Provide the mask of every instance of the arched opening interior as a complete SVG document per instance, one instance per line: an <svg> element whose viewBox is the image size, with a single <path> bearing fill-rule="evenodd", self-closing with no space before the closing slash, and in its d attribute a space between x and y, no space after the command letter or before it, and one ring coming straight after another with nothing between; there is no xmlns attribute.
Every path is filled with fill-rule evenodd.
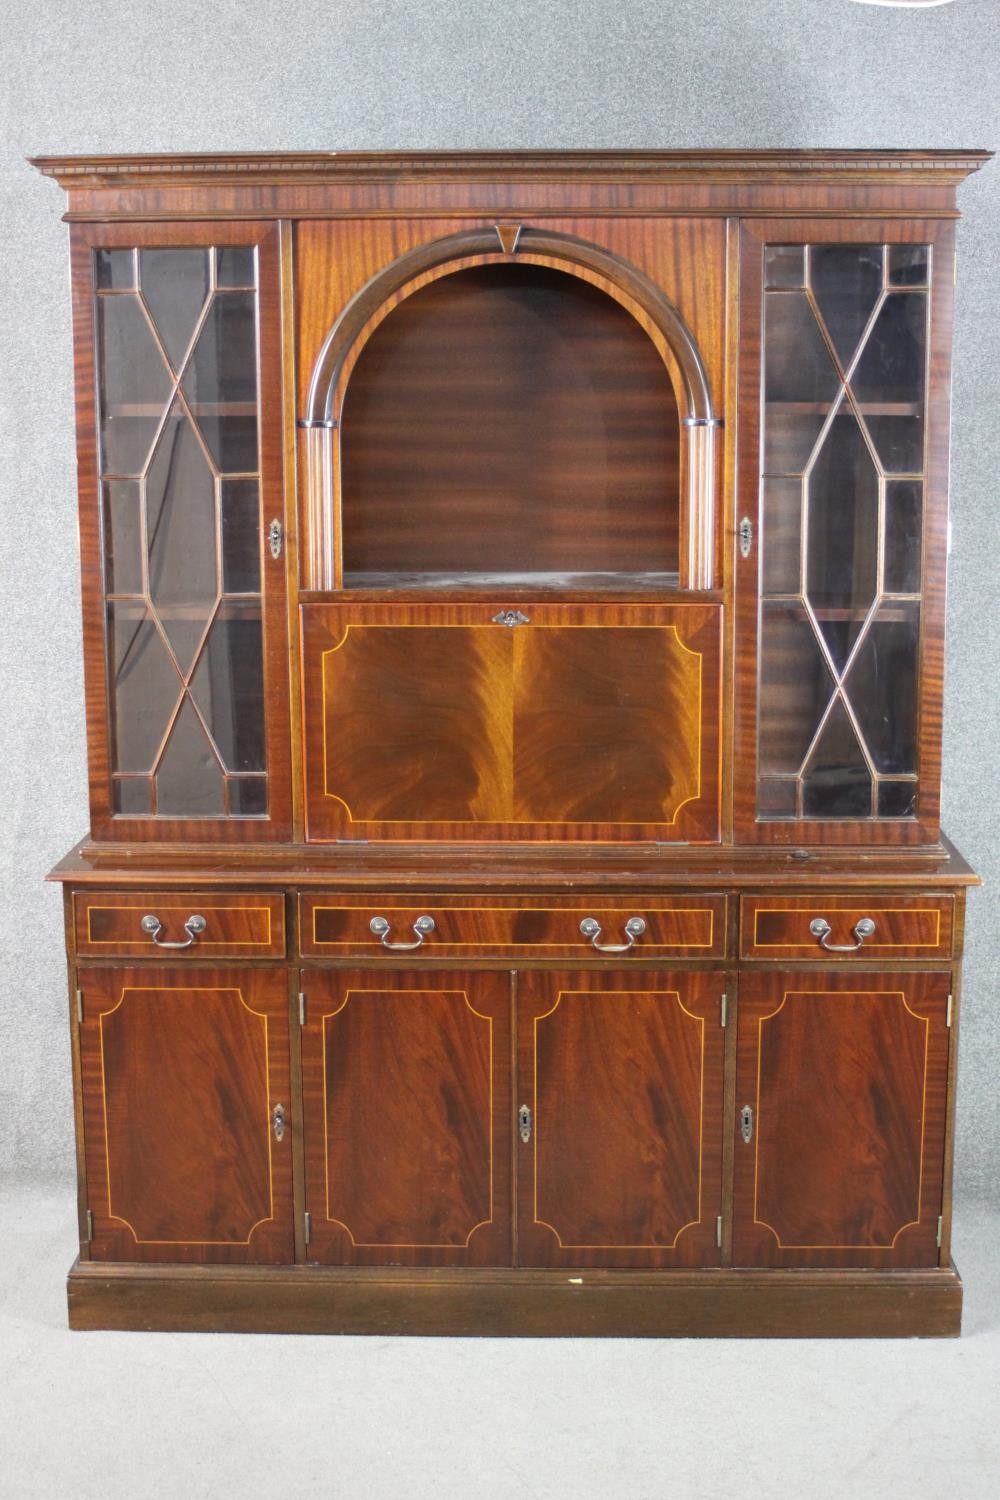
<svg viewBox="0 0 1000 1500"><path fill-rule="evenodd" d="M678 586L681 416L667 368L651 339L624 306L584 279L548 266L525 262L498 262L461 269L430 282L406 298L383 319L361 350L346 389L341 420L341 508L344 587L452 586Z"/></svg>

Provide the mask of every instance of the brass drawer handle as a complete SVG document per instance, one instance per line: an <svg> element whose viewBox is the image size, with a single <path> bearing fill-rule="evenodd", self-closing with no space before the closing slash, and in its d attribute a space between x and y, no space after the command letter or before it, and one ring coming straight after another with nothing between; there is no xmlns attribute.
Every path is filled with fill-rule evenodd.
<svg viewBox="0 0 1000 1500"><path fill-rule="evenodd" d="M828 943L827 939L832 929L829 923L822 916L811 920L809 931L817 939L821 948L830 953L851 953L859 951L863 946L866 939L872 937L876 930L876 922L869 917L862 917L852 929L857 941L853 944L840 945Z"/></svg>
<svg viewBox="0 0 1000 1500"><path fill-rule="evenodd" d="M646 932L647 926L644 918L637 916L628 919L624 925L625 942L621 944L600 943L602 928L596 918L590 917L583 919L580 923L580 932L589 939L596 950L603 953L614 954L627 952L634 946L635 940Z"/></svg>
<svg viewBox="0 0 1000 1500"><path fill-rule="evenodd" d="M140 925L143 932L148 935L156 946L162 949L185 949L195 944L199 936L206 930L207 922L204 916L197 914L191 914L184 924L184 928L188 935L186 941L165 941L160 939L159 934L162 930L162 923L154 914L147 914L142 917Z"/></svg>
<svg viewBox="0 0 1000 1500"><path fill-rule="evenodd" d="M380 939L385 948L394 951L412 951L422 946L426 937L435 931L435 921L430 915L422 915L416 919L412 925L412 929L416 936L416 942L394 942L389 940L390 924L384 916L376 916L371 919L369 925L371 932Z"/></svg>

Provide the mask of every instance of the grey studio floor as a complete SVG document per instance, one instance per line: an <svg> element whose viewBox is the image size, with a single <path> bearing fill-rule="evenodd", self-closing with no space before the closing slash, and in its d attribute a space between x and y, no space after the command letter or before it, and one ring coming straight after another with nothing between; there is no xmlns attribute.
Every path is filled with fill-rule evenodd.
<svg viewBox="0 0 1000 1500"><path fill-rule="evenodd" d="M966 1205L956 1217L955 1252L966 1285L965 1332L961 1340L853 1341L451 1340L91 1333L70 1334L65 1327L64 1276L74 1252L73 1189L58 1184L0 1190L4 1231L0 1260L0 1494L49 1500L130 1497L363 1497L370 1499L586 1500L591 1496L670 1500L706 1497L883 1500L919 1494L956 1500L1000 1495L1000 1213Z"/></svg>

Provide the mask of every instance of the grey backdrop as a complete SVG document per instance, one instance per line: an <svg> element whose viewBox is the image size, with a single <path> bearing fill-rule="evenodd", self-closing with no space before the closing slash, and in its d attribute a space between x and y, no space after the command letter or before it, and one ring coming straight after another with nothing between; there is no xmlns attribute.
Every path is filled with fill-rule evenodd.
<svg viewBox="0 0 1000 1500"><path fill-rule="evenodd" d="M28 153L301 149L1000 146L1000 9L995 0L963 0L932 10L881 9L841 0L476 0L360 0L296 7L277 0L148 0L140 4L0 0L0 235L0 612L0 823L4 835L0 907L0 1170L27 1175L69 1173L72 1157L70 1078L59 892L41 883L47 870L86 829L86 810L67 261L62 192L24 165ZM971 900L961 1044L962 1063L956 1192L967 1197L996 1192L1000 1151L996 920L1000 849L996 747L1000 738L997 475L1000 470L1000 161L971 179L961 195L956 343L953 490L944 789L944 826L988 882Z"/></svg>

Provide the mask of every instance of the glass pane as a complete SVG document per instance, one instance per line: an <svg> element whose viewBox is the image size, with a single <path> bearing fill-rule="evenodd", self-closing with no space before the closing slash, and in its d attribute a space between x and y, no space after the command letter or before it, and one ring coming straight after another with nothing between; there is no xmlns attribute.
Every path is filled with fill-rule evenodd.
<svg viewBox="0 0 1000 1500"><path fill-rule="evenodd" d="M797 774L832 694L834 684L809 621L800 607L771 605L763 609L761 635L760 724L758 752L761 774L786 773Z"/></svg>
<svg viewBox="0 0 1000 1500"><path fill-rule="evenodd" d="M125 772L145 772L150 770L181 691L181 684L160 636L151 620L135 606L110 604L108 608L108 628L111 657L111 679L113 746L113 769Z"/></svg>
<svg viewBox="0 0 1000 1500"><path fill-rule="evenodd" d="M106 570L106 589L110 594L142 595L144 591L141 527L141 482L137 480L112 480L104 482Z"/></svg>
<svg viewBox="0 0 1000 1500"><path fill-rule="evenodd" d="M922 245L895 245L889 247L889 280L892 285L927 285L929 277L929 247Z"/></svg>
<svg viewBox="0 0 1000 1500"><path fill-rule="evenodd" d="M761 779L758 800L758 810L762 815L792 817L796 815L796 800L797 784L796 780Z"/></svg>
<svg viewBox="0 0 1000 1500"><path fill-rule="evenodd" d="M810 281L816 301L840 360L846 370L882 291L882 247L875 245L820 245L810 247Z"/></svg>
<svg viewBox="0 0 1000 1500"><path fill-rule="evenodd" d="M801 533L802 485L798 480L768 479L763 489L764 526L761 546L762 566L762 586L765 594L799 594L801 590L801 560L800 555Z"/></svg>
<svg viewBox="0 0 1000 1500"><path fill-rule="evenodd" d="M134 252L130 249L113 250L109 249L100 249L95 252L95 262L96 284L99 289L131 290L135 288Z"/></svg>
<svg viewBox="0 0 1000 1500"><path fill-rule="evenodd" d="M860 402L922 403L925 383L927 300L925 292L900 292L889 295L883 304L859 361L851 383L853 391Z"/></svg>
<svg viewBox="0 0 1000 1500"><path fill-rule="evenodd" d="M256 297L251 292L237 292L214 297L182 384L218 469L223 473L255 473L258 467L257 446Z"/></svg>
<svg viewBox="0 0 1000 1500"><path fill-rule="evenodd" d="M208 252L202 249L171 248L167 249L142 249L139 254L141 290L154 323L175 371L179 371L209 290Z"/></svg>
<svg viewBox="0 0 1000 1500"><path fill-rule="evenodd" d="M222 480L220 484L223 590L228 593L259 593L261 585L261 527L258 485L257 480Z"/></svg>
<svg viewBox="0 0 1000 1500"><path fill-rule="evenodd" d="M217 598L214 479L203 451L180 403L175 402L154 453L146 483L147 535L150 595L182 671L187 672Z"/></svg>
<svg viewBox="0 0 1000 1500"><path fill-rule="evenodd" d="M807 590L811 602L818 612L830 607L865 613L877 592L878 526L878 473L858 423L848 408L831 423L808 480Z"/></svg>
<svg viewBox="0 0 1000 1500"><path fill-rule="evenodd" d="M230 778L228 785L230 812L236 815L251 816L265 815L267 811L267 783L265 777Z"/></svg>
<svg viewBox="0 0 1000 1500"><path fill-rule="evenodd" d="M883 774L916 773L917 677L919 606L915 604L882 604L847 678L845 687L877 770Z"/></svg>
<svg viewBox="0 0 1000 1500"><path fill-rule="evenodd" d="M259 607L223 605L212 627L192 680L191 692L211 732L227 769L235 772L262 771L265 766L262 640Z"/></svg>
<svg viewBox="0 0 1000 1500"><path fill-rule="evenodd" d="M801 474L806 470L827 417L827 408L816 410L793 410L790 402L785 408L775 405L768 409L765 426L764 457L764 472L768 475L790 475Z"/></svg>
<svg viewBox="0 0 1000 1500"><path fill-rule="evenodd" d="M97 298L98 362L100 393L102 473L140 476L145 467L147 455L172 389L171 378L138 299L128 294Z"/></svg>
<svg viewBox="0 0 1000 1500"><path fill-rule="evenodd" d="M782 289L801 288L804 283L804 246L766 246L764 253L764 287Z"/></svg>
<svg viewBox="0 0 1000 1500"><path fill-rule="evenodd" d="M765 299L765 399L769 402L821 403L828 408L841 388L841 383L809 302L803 292L768 292Z"/></svg>
<svg viewBox="0 0 1000 1500"><path fill-rule="evenodd" d="M145 816L152 812L151 797L151 779L144 777L140 778L116 778L113 782L113 812L118 815Z"/></svg>
<svg viewBox="0 0 1000 1500"><path fill-rule="evenodd" d="M224 810L223 776L200 721L187 696L175 722L156 777L158 814L168 816L202 816L221 815Z"/></svg>
<svg viewBox="0 0 1000 1500"><path fill-rule="evenodd" d="M918 481L887 482L885 489L885 538L884 587L888 593L919 593L921 585L922 484Z"/></svg>
<svg viewBox="0 0 1000 1500"><path fill-rule="evenodd" d="M253 246L235 246L216 248L216 283L219 288L253 288L256 284L256 252Z"/></svg>
<svg viewBox="0 0 1000 1500"><path fill-rule="evenodd" d="M906 415L866 415L865 422L879 458L883 471L890 474L920 474L924 468L923 440L924 436L923 417L919 414Z"/></svg>
<svg viewBox="0 0 1000 1500"><path fill-rule="evenodd" d="M916 783L912 781L904 782L881 781L878 790L878 812L880 816L895 817L905 817L914 816L916 811Z"/></svg>
<svg viewBox="0 0 1000 1500"><path fill-rule="evenodd" d="M827 720L804 774L803 809L805 815L815 817L867 817L871 815L871 778L858 741L842 703L838 699Z"/></svg>

